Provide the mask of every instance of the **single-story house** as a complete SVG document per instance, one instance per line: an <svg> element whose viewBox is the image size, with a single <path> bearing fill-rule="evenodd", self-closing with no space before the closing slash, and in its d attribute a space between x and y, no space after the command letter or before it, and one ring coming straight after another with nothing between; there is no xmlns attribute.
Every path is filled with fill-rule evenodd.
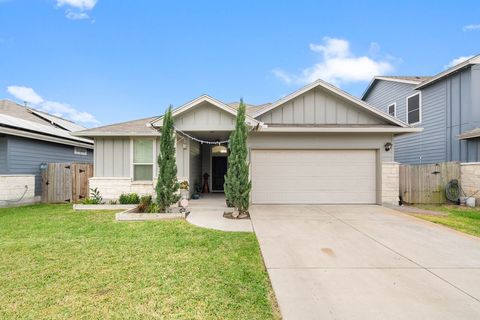
<svg viewBox="0 0 480 320"><path fill-rule="evenodd" d="M393 136L420 131L356 98L328 83L318 80L275 102L257 106L248 106L246 123L250 129L248 140L250 170L252 183L251 202L255 204L373 204L398 204L398 164L394 162ZM159 130L162 125L162 117L153 117L90 129L74 133L78 136L93 138L95 142L94 175L90 180L90 187L97 187L105 199L114 199L124 192L136 192L140 194L153 194L157 170L156 157L159 151ZM226 144L220 144L227 139L233 129L238 103L227 104L207 95L203 95L175 109L173 113L177 144L176 156L179 180L187 180L192 186L197 183L203 184L203 174L209 174L208 185L211 192L222 192L224 179L227 168L226 157L228 152Z"/></svg>
<svg viewBox="0 0 480 320"><path fill-rule="evenodd" d="M24 193L27 185L28 192L24 194L29 198L26 202L32 202L39 199L42 192L41 173L42 164L53 162L70 162L93 163L93 140L71 135L72 131L84 130L84 127L65 119L7 100L0 100L0 205L19 199Z"/></svg>

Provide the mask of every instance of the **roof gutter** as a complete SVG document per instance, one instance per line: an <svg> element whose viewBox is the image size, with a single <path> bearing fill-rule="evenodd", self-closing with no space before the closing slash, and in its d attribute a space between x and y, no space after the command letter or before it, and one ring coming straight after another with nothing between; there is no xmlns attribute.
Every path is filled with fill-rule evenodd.
<svg viewBox="0 0 480 320"><path fill-rule="evenodd" d="M77 131L79 132L72 132L71 134L75 136L82 137L99 137L120 136L160 136L160 133L156 131L152 131L151 133L128 132L94 132L96 131L82 133L82 131Z"/></svg>
<svg viewBox="0 0 480 320"><path fill-rule="evenodd" d="M86 148L89 149L93 149L93 140L91 144L89 143L78 142L73 140L69 140L61 138L57 138L52 136L48 136L31 132L15 129L4 127L0 127L0 133L33 139L68 145Z"/></svg>
<svg viewBox="0 0 480 320"><path fill-rule="evenodd" d="M368 127L364 128L360 127L272 127L264 126L256 130L260 132L283 133L415 133L423 131L423 128L403 127L396 127L392 128L382 127L376 128Z"/></svg>

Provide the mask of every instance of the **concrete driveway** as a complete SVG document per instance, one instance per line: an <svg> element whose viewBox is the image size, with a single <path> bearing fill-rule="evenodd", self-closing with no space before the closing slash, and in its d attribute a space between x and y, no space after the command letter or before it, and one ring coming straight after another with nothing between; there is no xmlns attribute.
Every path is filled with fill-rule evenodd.
<svg viewBox="0 0 480 320"><path fill-rule="evenodd" d="M256 205L251 208L252 223L258 238L265 263L284 319L480 319L480 239L459 233L450 229L408 216L399 212L379 206L264 206Z"/></svg>

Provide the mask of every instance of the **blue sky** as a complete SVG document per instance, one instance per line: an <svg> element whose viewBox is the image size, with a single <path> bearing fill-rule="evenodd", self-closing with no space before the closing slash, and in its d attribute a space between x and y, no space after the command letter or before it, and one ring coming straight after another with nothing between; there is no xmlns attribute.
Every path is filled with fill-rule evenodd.
<svg viewBox="0 0 480 320"><path fill-rule="evenodd" d="M402 75L431 75L442 71L452 60L480 53L480 3L476 1L434 1L405 1L393 3L385 1L202 1L32 0L0 0L0 97L20 101L26 100L40 108L92 126L158 115L170 104L178 106L202 94L206 93L226 102L236 101L242 96L247 103L257 104L274 101L320 76L359 97L375 73Z"/></svg>

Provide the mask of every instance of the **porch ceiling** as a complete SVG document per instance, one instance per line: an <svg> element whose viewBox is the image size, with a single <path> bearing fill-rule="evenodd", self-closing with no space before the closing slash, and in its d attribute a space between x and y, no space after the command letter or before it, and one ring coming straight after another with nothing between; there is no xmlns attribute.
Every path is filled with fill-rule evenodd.
<svg viewBox="0 0 480 320"><path fill-rule="evenodd" d="M198 139L204 140L207 141L213 141L211 142L218 140L222 141L224 140L228 140L230 135L231 131L183 131L186 133Z"/></svg>

